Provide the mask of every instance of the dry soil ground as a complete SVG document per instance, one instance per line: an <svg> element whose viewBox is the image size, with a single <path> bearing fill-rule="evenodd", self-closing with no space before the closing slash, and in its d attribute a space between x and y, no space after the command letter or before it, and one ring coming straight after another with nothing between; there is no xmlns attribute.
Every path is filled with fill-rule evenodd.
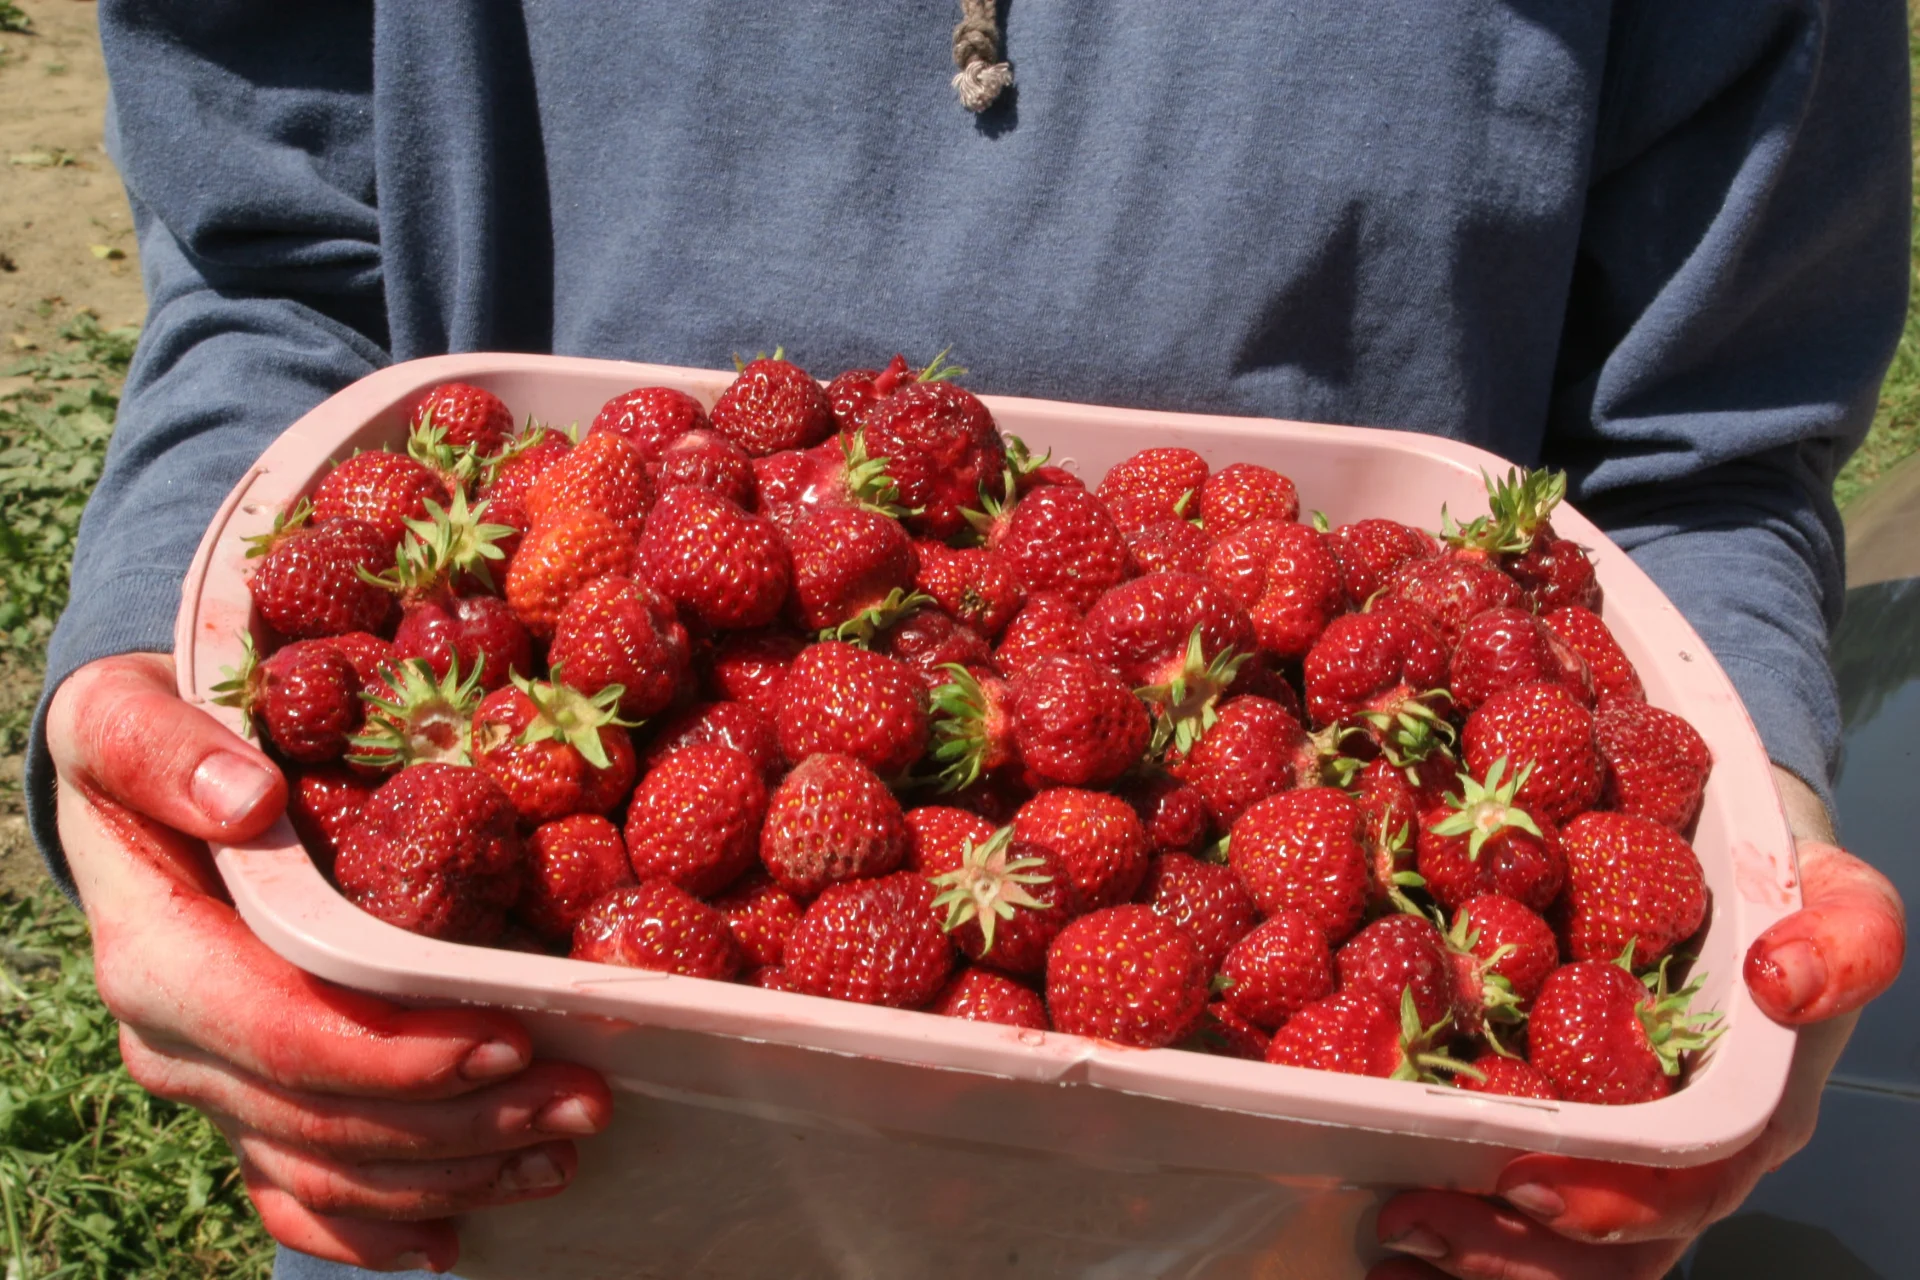
<svg viewBox="0 0 1920 1280"><path fill-rule="evenodd" d="M0 32L0 213L0 371L57 339L58 330L80 310L90 308L107 327L138 323L145 311L127 201L102 142L106 83L92 5L68 0L17 0L31 21L32 33ZM24 887L41 875L19 808L20 756L0 757L0 890ZM38 686L38 675L13 664L0 664L0 705L16 706ZM0 377L0 397L19 388L26 379Z"/></svg>

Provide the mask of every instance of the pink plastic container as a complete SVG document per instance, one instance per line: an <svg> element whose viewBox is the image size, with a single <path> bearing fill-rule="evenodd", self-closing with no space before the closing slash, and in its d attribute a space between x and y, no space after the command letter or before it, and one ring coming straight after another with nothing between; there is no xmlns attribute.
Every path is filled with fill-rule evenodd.
<svg viewBox="0 0 1920 1280"><path fill-rule="evenodd" d="M322 978L410 1003L474 1002L519 1010L542 1053L599 1068L622 1095L612 1130L584 1144L577 1184L557 1199L473 1216L462 1225L462 1275L486 1278L851 1276L1358 1277L1376 1253L1367 1219L1385 1191L1415 1184L1487 1191L1512 1155L1536 1150L1671 1167L1729 1155L1759 1133L1784 1087L1794 1038L1759 1012L1738 977L1747 944L1799 903L1791 839L1759 740L1727 677L1683 618L1629 558L1575 511L1560 512L1555 528L1592 549L1612 626L1655 703L1688 717L1717 756L1695 840L1713 896L1698 972L1727 1030L1681 1091L1658 1103L1616 1108L1517 1100L1165 1050L1158 1051L419 938L364 915L328 886L284 820L258 842L218 849L218 865L245 920L277 953ZM372 374L289 428L234 489L209 528L186 582L176 637L180 693L239 729L239 713L210 704L209 688L241 660L240 633L253 627L243 544L352 450L402 439L409 410L428 386L456 378L494 390L520 416L584 425L610 396L642 384L678 386L711 405L731 373L519 354L462 355L411 362ZM1461 518L1485 510L1481 473L1507 464L1476 448L1419 434L987 397L1000 426L1089 480L1147 445L1186 445L1216 465L1249 460L1283 470L1334 523L1379 514L1431 527L1443 502Z"/></svg>

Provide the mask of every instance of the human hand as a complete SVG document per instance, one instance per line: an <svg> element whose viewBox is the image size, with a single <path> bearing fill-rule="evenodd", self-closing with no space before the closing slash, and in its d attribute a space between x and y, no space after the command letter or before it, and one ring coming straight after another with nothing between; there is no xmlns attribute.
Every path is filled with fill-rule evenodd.
<svg viewBox="0 0 1920 1280"><path fill-rule="evenodd" d="M88 664L63 683L49 708L48 737L57 772L60 834L93 931L96 983L120 1026L121 1051L133 1079L151 1092L208 1113L234 1146L250 1197L275 1240L309 1254L373 1269L450 1268L459 1248L449 1216L480 1207L556 1194L575 1172L573 1137L595 1133L610 1119L611 1095L596 1073L566 1063L533 1063L526 1031L504 1013L470 1009L409 1010L317 980L277 956L251 933L229 902L203 840L245 840L269 827L285 805L285 781L261 752L176 696L170 658L129 654Z"/></svg>
<svg viewBox="0 0 1920 1280"><path fill-rule="evenodd" d="M1762 934L1749 949L1745 975L1755 1000L1776 1022L1801 1028L1783 1099L1760 1137L1728 1159L1695 1168L1657 1169L1538 1154L1519 1156L1501 1174L1495 1199L1432 1191L1403 1192L1381 1209L1377 1233L1382 1243L1409 1256L1378 1264L1367 1280L1431 1280L1442 1275L1470 1280L1659 1280L1677 1263L1698 1233L1737 1208L1760 1178L1803 1147L1813 1134L1822 1089L1858 1018L1859 1009L1893 983L1904 955L1904 909L1892 885L1878 872L1831 843L1832 832L1819 800L1801 780L1776 768L1776 777L1797 843L1804 906Z"/></svg>

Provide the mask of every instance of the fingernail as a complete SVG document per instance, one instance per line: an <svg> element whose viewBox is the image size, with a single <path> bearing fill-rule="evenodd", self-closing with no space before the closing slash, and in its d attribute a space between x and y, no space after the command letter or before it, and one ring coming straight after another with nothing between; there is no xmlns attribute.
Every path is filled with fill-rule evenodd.
<svg viewBox="0 0 1920 1280"><path fill-rule="evenodd" d="M1798 1014L1812 1004L1824 990L1827 983L1827 969L1818 947L1810 940L1802 938L1792 940L1769 950L1767 955L1776 983L1776 994L1785 1005L1784 1013Z"/></svg>
<svg viewBox="0 0 1920 1280"><path fill-rule="evenodd" d="M576 1096L564 1098L551 1104L539 1112L534 1118L533 1127L542 1131L569 1136L586 1136L599 1132L599 1127L584 1099Z"/></svg>
<svg viewBox="0 0 1920 1280"><path fill-rule="evenodd" d="M522 1154L508 1162L502 1169L498 1181L499 1189L507 1191L519 1191L549 1188L560 1185L565 1181L564 1173L546 1152L538 1149Z"/></svg>
<svg viewBox="0 0 1920 1280"><path fill-rule="evenodd" d="M1448 1246L1441 1238L1424 1228L1414 1227L1399 1235L1383 1241L1385 1247L1411 1256L1432 1260L1444 1258L1448 1252Z"/></svg>
<svg viewBox="0 0 1920 1280"><path fill-rule="evenodd" d="M517 1073L525 1066L525 1059L517 1047L505 1041L492 1041L481 1045L470 1052L461 1063L460 1073L463 1078L472 1081L492 1080Z"/></svg>
<svg viewBox="0 0 1920 1280"><path fill-rule="evenodd" d="M1500 1193L1509 1203L1535 1217L1549 1220L1558 1218L1566 1212L1567 1207L1563 1198L1550 1188L1539 1184L1520 1184Z"/></svg>
<svg viewBox="0 0 1920 1280"><path fill-rule="evenodd" d="M227 752L215 752L200 763L190 779L190 795L194 805L213 822L228 825L242 821L262 802L273 786L273 777L255 761Z"/></svg>
<svg viewBox="0 0 1920 1280"><path fill-rule="evenodd" d="M403 1271L437 1271L429 1255L422 1251L407 1251L394 1258L394 1268Z"/></svg>

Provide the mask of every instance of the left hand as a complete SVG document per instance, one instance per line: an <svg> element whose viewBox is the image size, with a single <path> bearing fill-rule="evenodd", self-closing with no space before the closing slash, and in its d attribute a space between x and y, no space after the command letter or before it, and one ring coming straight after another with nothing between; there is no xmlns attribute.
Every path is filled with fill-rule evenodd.
<svg viewBox="0 0 1920 1280"><path fill-rule="evenodd" d="M1799 778L1776 769L1776 777L1797 843L1804 907L1763 933L1748 951L1746 974L1753 997L1776 1022L1801 1028L1783 1100L1759 1138L1734 1156L1696 1168L1650 1168L1539 1154L1517 1157L1502 1171L1496 1198L1437 1191L1406 1192L1389 1201L1377 1219L1379 1240L1406 1255L1373 1267L1366 1280L1659 1280L1679 1261L1697 1234L1738 1207L1758 1181L1805 1145L1813 1133L1822 1089L1864 1005L1887 988L1898 974L1904 952L1904 910L1892 885L1874 869L1831 843L1832 830L1817 798Z"/></svg>

